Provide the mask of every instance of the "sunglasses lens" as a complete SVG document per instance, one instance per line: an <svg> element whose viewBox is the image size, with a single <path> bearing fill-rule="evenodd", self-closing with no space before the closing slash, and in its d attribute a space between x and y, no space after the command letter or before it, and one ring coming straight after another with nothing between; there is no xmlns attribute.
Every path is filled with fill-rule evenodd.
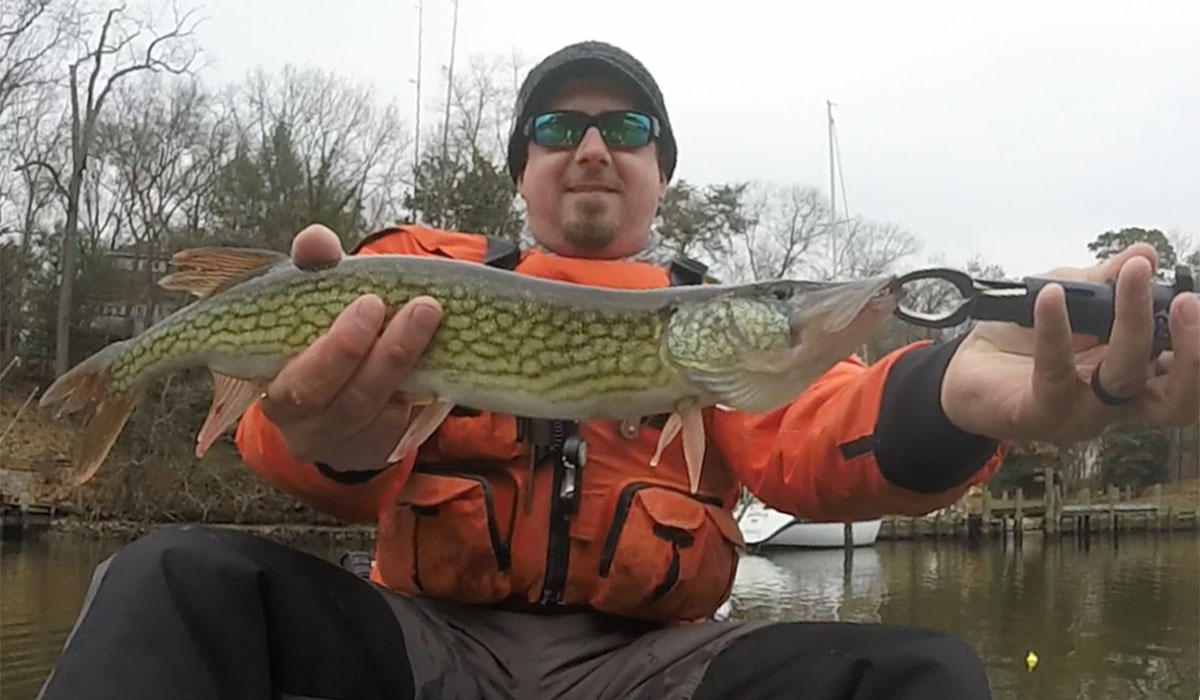
<svg viewBox="0 0 1200 700"><path fill-rule="evenodd" d="M633 112L619 112L606 115L602 121L601 130L604 139L607 144L614 147L635 148L642 147L649 143L653 133L651 118L646 115Z"/></svg>
<svg viewBox="0 0 1200 700"><path fill-rule="evenodd" d="M541 146L555 148L555 147L574 146L582 140L583 133L586 128L586 120L580 116L567 113L548 113L535 117L532 124L531 135L533 141Z"/></svg>

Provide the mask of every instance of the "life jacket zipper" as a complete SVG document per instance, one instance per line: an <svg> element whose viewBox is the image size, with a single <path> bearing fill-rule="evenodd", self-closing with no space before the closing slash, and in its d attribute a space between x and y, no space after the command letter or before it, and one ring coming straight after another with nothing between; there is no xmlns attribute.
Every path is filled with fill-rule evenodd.
<svg viewBox="0 0 1200 700"><path fill-rule="evenodd" d="M563 459L563 447L567 437L565 421L555 420L550 423L551 435L549 454L552 463L553 477L549 520L546 567L540 599L541 604L562 604L569 561L570 549L569 545L570 511L564 498L563 487L567 474L567 467ZM577 478L577 474L571 475Z"/></svg>

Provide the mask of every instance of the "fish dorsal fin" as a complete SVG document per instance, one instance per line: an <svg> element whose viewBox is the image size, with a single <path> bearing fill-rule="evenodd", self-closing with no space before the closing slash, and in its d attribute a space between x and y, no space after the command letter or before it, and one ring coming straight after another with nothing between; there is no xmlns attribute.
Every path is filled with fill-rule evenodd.
<svg viewBox="0 0 1200 700"><path fill-rule="evenodd" d="M199 297L210 296L239 282L289 260L289 256L276 251L254 248L226 247L200 247L181 250L172 257L171 263L180 269L159 279L159 285L164 289L187 292Z"/></svg>

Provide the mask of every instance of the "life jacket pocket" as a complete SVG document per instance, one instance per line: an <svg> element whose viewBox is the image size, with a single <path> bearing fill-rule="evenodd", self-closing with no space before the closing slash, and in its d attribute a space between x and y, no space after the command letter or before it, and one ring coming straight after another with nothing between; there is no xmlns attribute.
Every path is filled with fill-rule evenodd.
<svg viewBox="0 0 1200 700"><path fill-rule="evenodd" d="M452 599L467 603L491 603L505 598L511 591L511 552L506 538L511 526L511 513L498 514L492 482L480 474L413 472L379 526L379 548L389 554L378 563L383 582L402 593Z"/></svg>
<svg viewBox="0 0 1200 700"><path fill-rule="evenodd" d="M625 486L617 494L612 519L602 540L591 544L600 547L596 584L589 603L597 609L615 614L667 620L692 620L710 616L728 595L733 583L739 547L745 544L732 517L716 500L671 487L636 481Z"/></svg>

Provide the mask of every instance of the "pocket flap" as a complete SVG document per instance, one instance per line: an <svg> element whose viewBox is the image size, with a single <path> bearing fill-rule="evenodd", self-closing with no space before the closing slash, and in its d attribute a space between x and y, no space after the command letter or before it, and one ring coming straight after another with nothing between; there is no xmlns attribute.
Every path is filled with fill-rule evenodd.
<svg viewBox="0 0 1200 700"><path fill-rule="evenodd" d="M638 493L637 497L651 518L660 525L691 531L699 530L705 517L704 505L688 496L669 489L647 488Z"/></svg>
<svg viewBox="0 0 1200 700"><path fill-rule="evenodd" d="M716 505L706 504L709 514L717 527L725 538L739 547L744 547L745 543L743 534L731 513Z"/></svg>
<svg viewBox="0 0 1200 700"><path fill-rule="evenodd" d="M398 505L434 506L456 499L472 489L481 487L478 482L470 479L446 476L436 476L417 473L413 473L399 495L397 501Z"/></svg>

